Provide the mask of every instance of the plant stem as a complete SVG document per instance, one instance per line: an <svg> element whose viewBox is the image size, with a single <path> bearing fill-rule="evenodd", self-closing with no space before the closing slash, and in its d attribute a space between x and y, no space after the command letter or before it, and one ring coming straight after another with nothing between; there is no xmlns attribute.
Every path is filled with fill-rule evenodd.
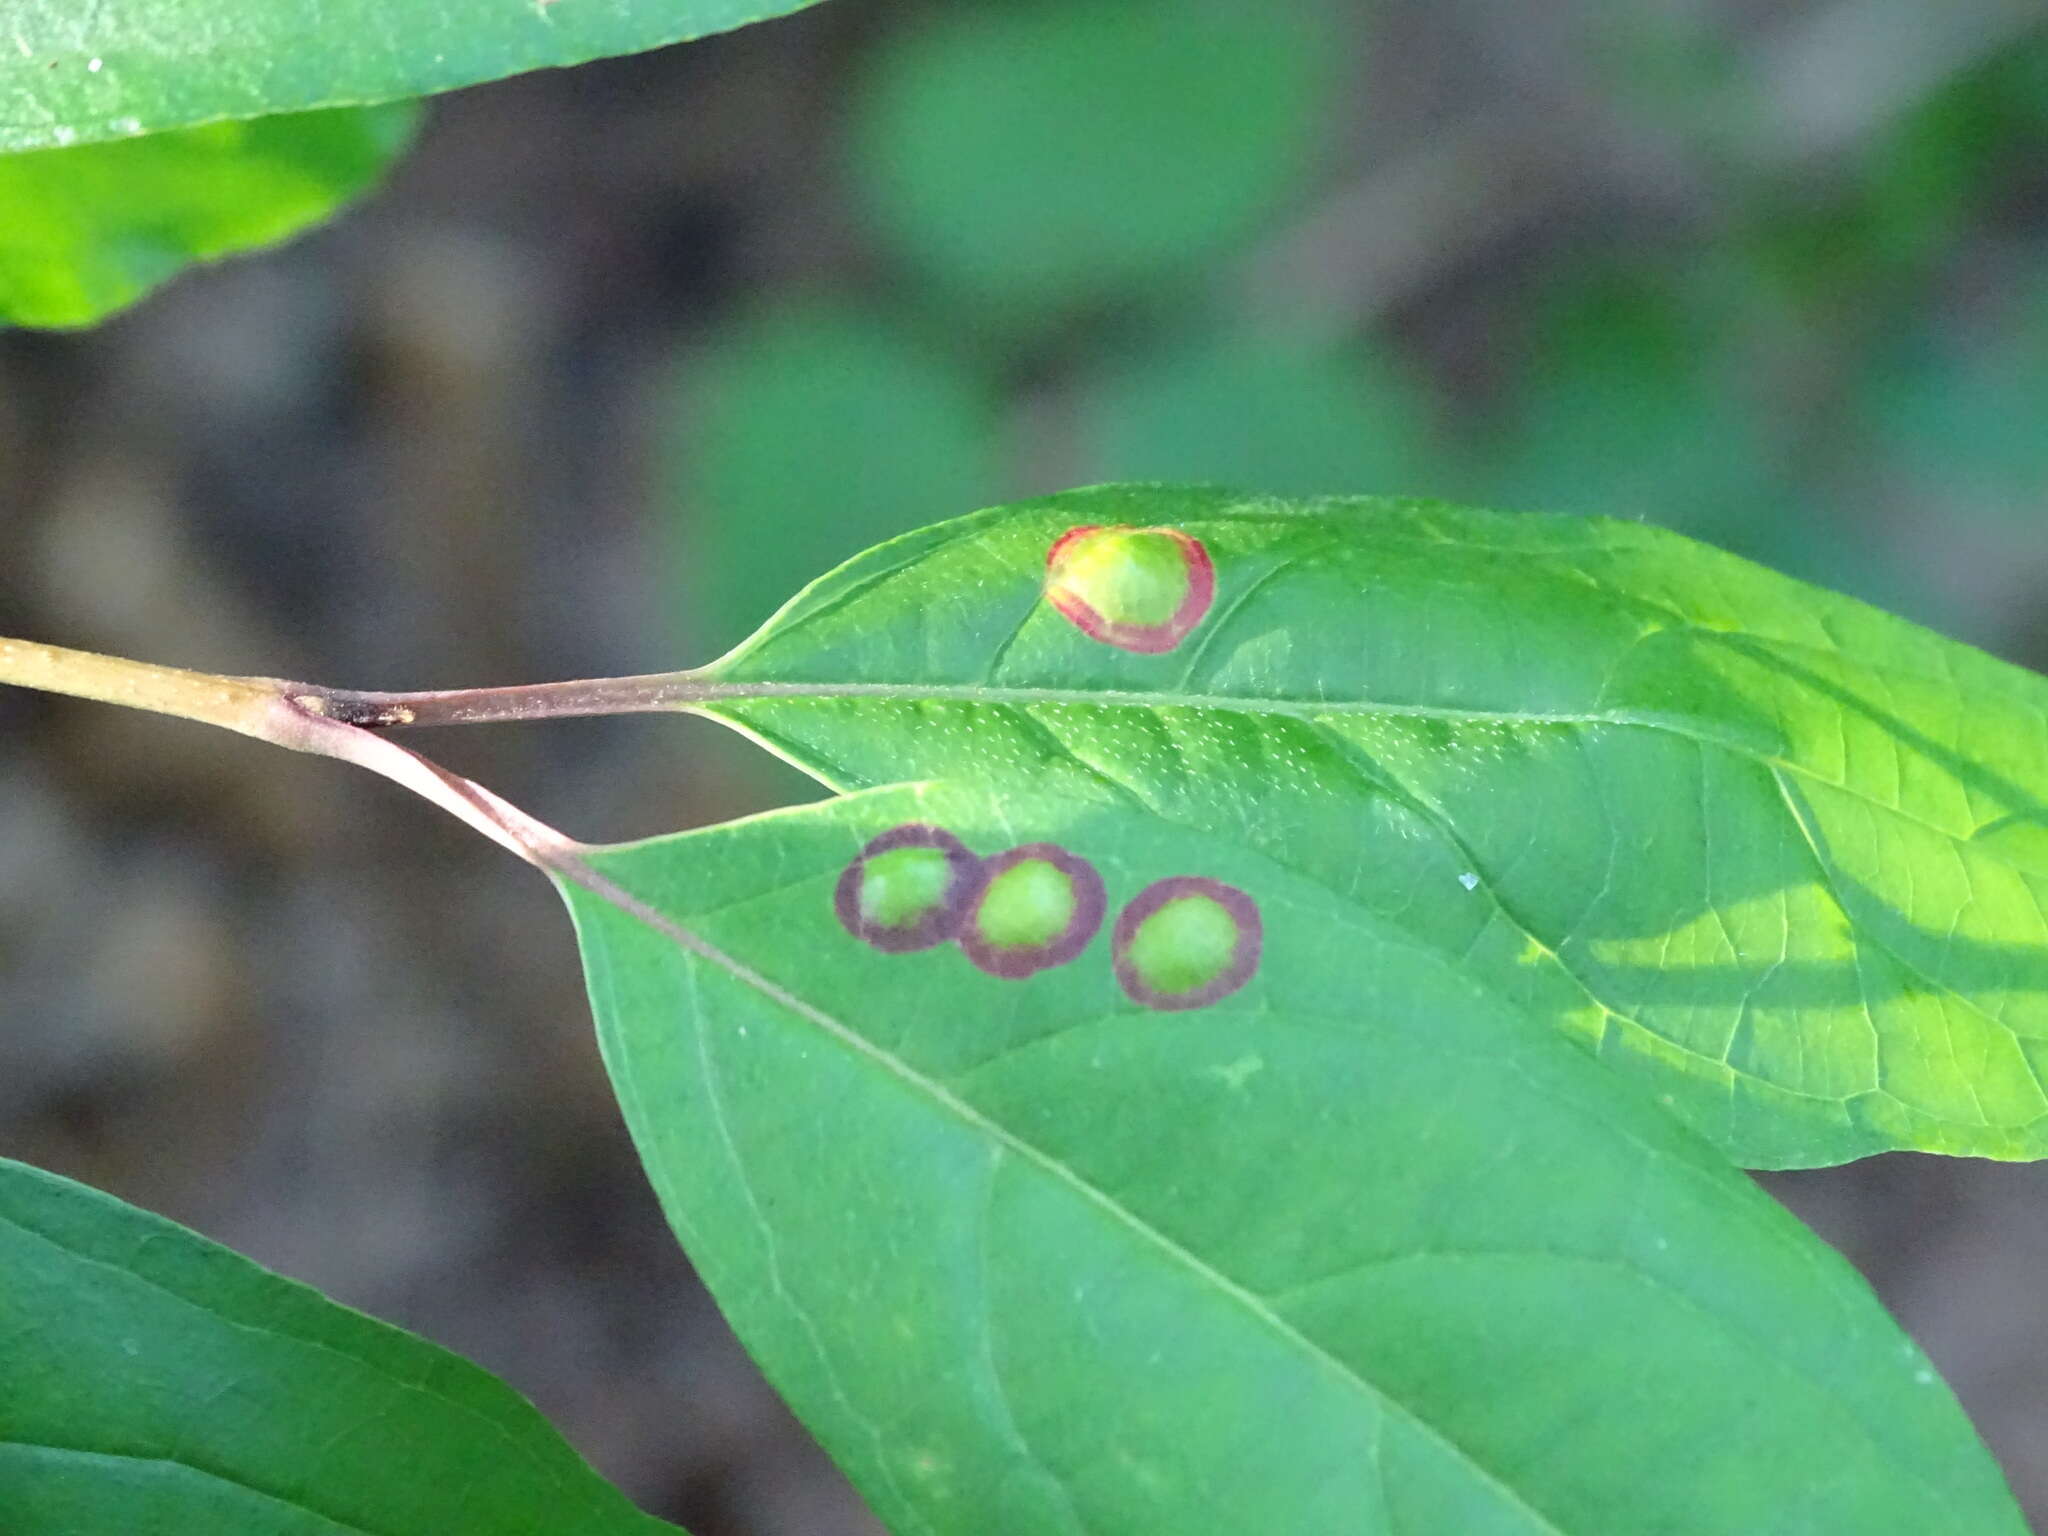
<svg viewBox="0 0 2048 1536"><path fill-rule="evenodd" d="M288 749L353 763L402 784L537 867L575 879L584 847L523 813L489 791L392 742L334 716L320 705L324 692L280 680L204 674L0 636L0 683L110 703L214 725Z"/></svg>
<svg viewBox="0 0 2048 1536"><path fill-rule="evenodd" d="M211 724L263 739L271 739L280 702L277 686L263 680L209 675L16 639L0 638L0 682L131 707Z"/></svg>
<svg viewBox="0 0 2048 1536"><path fill-rule="evenodd" d="M366 729L527 721L670 710L724 695L727 690L686 671L636 676L441 691L387 692L336 689L290 684L292 701L307 712Z"/></svg>
<svg viewBox="0 0 2048 1536"><path fill-rule="evenodd" d="M690 702L688 674L430 694L390 695L331 690L281 680L204 674L0 636L0 683L111 703L211 724L291 750L356 764L406 787L556 879L581 886L701 956L773 994L773 985L602 874L589 862L590 846L571 839L490 792L365 727L537 718L664 708Z"/></svg>
<svg viewBox="0 0 2048 1536"><path fill-rule="evenodd" d="M894 685L865 683L718 681L688 670L664 673L473 689L412 692L375 692L290 684L292 702L309 713L370 730L512 722L683 710L724 700L888 696Z"/></svg>

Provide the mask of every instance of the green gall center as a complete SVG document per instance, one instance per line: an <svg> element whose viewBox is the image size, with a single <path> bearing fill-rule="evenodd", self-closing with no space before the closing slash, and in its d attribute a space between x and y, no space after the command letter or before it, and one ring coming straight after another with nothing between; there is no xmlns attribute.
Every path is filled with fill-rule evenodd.
<svg viewBox="0 0 2048 1536"><path fill-rule="evenodd" d="M890 928L908 927L926 916L946 898L952 870L944 850L930 847L901 847L867 859L862 872L859 902L860 917L869 925Z"/></svg>
<svg viewBox="0 0 2048 1536"><path fill-rule="evenodd" d="M1207 896L1191 895L1172 899L1144 920L1133 934L1127 958L1146 987L1167 996L1195 991L1212 983L1230 967L1240 940L1239 920L1219 902Z"/></svg>
<svg viewBox="0 0 2048 1536"><path fill-rule="evenodd" d="M1106 530L1083 538L1060 558L1056 581L1108 623L1154 628L1170 624L1188 596L1190 581L1186 552L1170 534L1152 531Z"/></svg>
<svg viewBox="0 0 2048 1536"><path fill-rule="evenodd" d="M1042 859L1027 859L1003 871L988 884L979 909L976 926L985 942L1002 948L1039 948L1050 944L1066 932L1073 921L1077 903L1073 880L1056 866Z"/></svg>

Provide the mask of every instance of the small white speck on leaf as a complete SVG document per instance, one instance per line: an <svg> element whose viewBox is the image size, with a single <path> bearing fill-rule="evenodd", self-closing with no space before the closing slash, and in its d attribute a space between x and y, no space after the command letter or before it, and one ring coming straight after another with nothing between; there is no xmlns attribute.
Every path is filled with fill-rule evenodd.
<svg viewBox="0 0 2048 1536"><path fill-rule="evenodd" d="M1476 872L1468 872L1461 873L1458 878L1459 882L1466 890L1470 891L1476 888L1479 882L1479 878Z"/></svg>
<svg viewBox="0 0 2048 1536"><path fill-rule="evenodd" d="M1928 1369L1923 1368L1915 1371L1915 1381L1921 1385L1932 1385L1935 1379L1934 1373Z"/></svg>
<svg viewBox="0 0 2048 1536"><path fill-rule="evenodd" d="M1209 1068L1209 1074L1217 1078L1233 1091L1241 1090L1248 1079L1264 1069L1265 1063L1262 1057L1249 1053L1228 1064Z"/></svg>
<svg viewBox="0 0 2048 1536"><path fill-rule="evenodd" d="M103 60L96 57L88 61L87 68L88 72L93 73L97 73L101 71L103 67Z"/></svg>

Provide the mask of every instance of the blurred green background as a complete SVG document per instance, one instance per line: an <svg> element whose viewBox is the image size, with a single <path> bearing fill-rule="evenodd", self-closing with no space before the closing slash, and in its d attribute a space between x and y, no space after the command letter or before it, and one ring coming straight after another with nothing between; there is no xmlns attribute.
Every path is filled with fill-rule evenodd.
<svg viewBox="0 0 2048 1536"><path fill-rule="evenodd" d="M1210 480L1281 492L1393 492L1662 522L2042 668L2048 663L2048 34L2037 0L1392 1L1281 6L1249 0L838 0L797 17L657 55L511 81L440 100L385 191L294 246L194 273L96 333L0 333L0 630L200 666L372 687L439 686L664 668L718 653L831 562L918 524L1026 494L1117 477ZM176 724L0 694L0 1149L91 1179L473 1354L533 1395L606 1472L701 1535L865 1531L859 1508L751 1374L659 1227L595 1067L566 924L524 871L378 786ZM1864 1267L1953 1381L2038 1521L2048 1514L2048 1175L1905 1156L1771 1183ZM732 815L810 792L793 773L704 726L634 719L462 734L429 749L580 836L627 837Z"/></svg>

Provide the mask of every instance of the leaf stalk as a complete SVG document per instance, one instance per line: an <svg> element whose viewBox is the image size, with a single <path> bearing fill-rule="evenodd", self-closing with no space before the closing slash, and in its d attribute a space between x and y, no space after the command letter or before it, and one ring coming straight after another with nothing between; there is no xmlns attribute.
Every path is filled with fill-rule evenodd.
<svg viewBox="0 0 2048 1536"><path fill-rule="evenodd" d="M0 636L0 683L124 706L213 725L290 750L352 763L399 783L535 866L572 879L586 847L531 817L492 792L359 725L328 704L327 691L281 680L202 673ZM411 723L393 715L377 724Z"/></svg>

